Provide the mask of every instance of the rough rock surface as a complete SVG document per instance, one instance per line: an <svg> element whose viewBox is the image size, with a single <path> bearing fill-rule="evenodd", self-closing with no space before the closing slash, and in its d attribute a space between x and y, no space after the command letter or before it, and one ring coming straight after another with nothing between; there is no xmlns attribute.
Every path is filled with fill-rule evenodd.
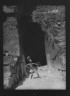
<svg viewBox="0 0 70 96"><path fill-rule="evenodd" d="M19 54L19 41L18 34L18 30L16 26L17 26L17 20L15 16L13 15L14 16L8 16L8 13L11 13L12 10L13 12L12 14L14 14L14 12L16 6L14 7L11 6L9 10L9 6L7 9L6 6L3 7L4 10L2 11L4 11L7 18L4 19L6 19L3 23L3 54L4 52L3 61L3 80L4 78L3 83L4 81L3 85L4 83L4 88L11 88L14 83L15 85L15 82L17 82L19 78L19 73L20 68L17 63L16 64ZM19 68L19 69L17 68L18 66ZM17 72L18 70L18 74Z"/></svg>

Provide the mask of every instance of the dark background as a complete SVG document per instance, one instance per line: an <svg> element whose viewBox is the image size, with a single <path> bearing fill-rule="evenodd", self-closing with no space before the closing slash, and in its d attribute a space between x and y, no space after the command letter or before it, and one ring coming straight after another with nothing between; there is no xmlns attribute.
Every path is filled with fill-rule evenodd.
<svg viewBox="0 0 70 96"><path fill-rule="evenodd" d="M28 24L27 25L24 32L24 37L23 35L24 39L23 38L24 42L24 50L26 58L28 56L30 56L32 58L33 62L41 62L42 65L45 65L46 63L45 49L44 40L44 33L41 29L40 25L39 25L36 23L32 22L31 24L31 22Z"/></svg>
<svg viewBox="0 0 70 96"><path fill-rule="evenodd" d="M32 16L31 18L32 12L32 11L36 9L36 5L37 3L34 4L32 1L30 4L30 1L28 6L27 6L25 1L25 5L24 3L22 7L22 4L19 4L18 9L18 17L19 21L18 19L19 25L18 23L19 27L20 35L21 40L20 40L22 47L23 52L25 55L26 56L24 57L30 56L34 63L35 62L39 62L42 64L40 65L45 65L46 63L45 49L44 40L44 33L41 28L41 26L37 23L32 22ZM27 59L25 58L26 60L27 63Z"/></svg>

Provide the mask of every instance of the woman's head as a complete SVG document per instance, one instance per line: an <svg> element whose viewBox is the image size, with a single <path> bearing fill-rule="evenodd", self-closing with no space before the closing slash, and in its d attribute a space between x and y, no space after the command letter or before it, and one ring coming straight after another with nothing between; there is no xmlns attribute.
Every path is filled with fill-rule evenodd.
<svg viewBox="0 0 70 96"><path fill-rule="evenodd" d="M32 61L30 57L31 56L27 56L27 60L30 62L32 62Z"/></svg>

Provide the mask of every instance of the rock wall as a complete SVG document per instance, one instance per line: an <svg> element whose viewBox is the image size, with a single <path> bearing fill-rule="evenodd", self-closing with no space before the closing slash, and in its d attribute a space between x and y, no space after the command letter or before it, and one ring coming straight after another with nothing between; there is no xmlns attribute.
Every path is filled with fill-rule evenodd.
<svg viewBox="0 0 70 96"><path fill-rule="evenodd" d="M23 66L21 67L20 52L20 50L19 37L17 23L18 25L16 12L15 9L16 11L16 6L12 6L6 7L8 6L3 6L3 10L5 17L5 19L3 23L3 80L4 84L3 82L4 86L4 89L12 88L16 88L15 87L23 77L22 75L24 74L22 74L23 68L22 70Z"/></svg>
<svg viewBox="0 0 70 96"><path fill-rule="evenodd" d="M53 65L55 62L56 66L58 63L58 67L60 65L61 67L61 65L65 67L63 67L65 70L66 61L65 63L66 59L65 57L66 57L65 53L66 55L66 47L65 34L65 30L66 32L65 27L65 7L63 6L56 6L58 7L54 6L49 6L49 8L46 4L46 6L38 6L36 10L33 11L33 21L39 23L41 25L42 29L45 33L45 46L46 58L47 60L47 54L49 54L50 52L51 59L50 59Z"/></svg>

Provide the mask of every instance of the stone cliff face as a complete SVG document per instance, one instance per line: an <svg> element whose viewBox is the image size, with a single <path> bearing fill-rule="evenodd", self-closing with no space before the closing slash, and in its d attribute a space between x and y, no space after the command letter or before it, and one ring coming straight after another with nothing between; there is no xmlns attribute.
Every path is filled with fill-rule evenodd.
<svg viewBox="0 0 70 96"><path fill-rule="evenodd" d="M4 81L3 79L4 83L4 87L5 89L10 88L14 88L12 87L17 86L15 85L19 83L19 81L23 78L22 74L23 76L23 71L22 73L23 69L23 65L21 64L20 53L20 46L19 37L17 23L18 25L17 18L17 13L16 15L15 10L16 6L12 7L14 6L8 6L10 7L4 6L3 9L4 13L5 12L4 14L6 15L6 19L3 23L3 56L4 54L3 59L3 75L4 73L3 77Z"/></svg>
<svg viewBox="0 0 70 96"><path fill-rule="evenodd" d="M16 26L17 26L17 21L15 17L9 17L5 20L7 21L3 23L4 39L3 37L4 41L3 39L4 43L3 41L3 46L4 44L3 49L7 51L7 50L11 52L9 53L13 55L16 54L14 55L19 56L19 43L18 30Z"/></svg>
<svg viewBox="0 0 70 96"><path fill-rule="evenodd" d="M64 64L64 60L63 58L67 59L65 57L65 49L66 51L65 46L66 46L65 41L65 10L64 6L60 6L53 8L51 6L51 10L45 6L43 7L42 7L38 9L37 8L34 12L33 10L33 18L34 22L36 22L40 24L42 28L42 29L45 33L45 49L46 55L49 53L51 57L51 61L54 62L56 62L56 64L59 63L59 65L63 65L65 66L66 61ZM55 10L59 9L58 10L58 11ZM51 11L48 11L49 10Z"/></svg>

